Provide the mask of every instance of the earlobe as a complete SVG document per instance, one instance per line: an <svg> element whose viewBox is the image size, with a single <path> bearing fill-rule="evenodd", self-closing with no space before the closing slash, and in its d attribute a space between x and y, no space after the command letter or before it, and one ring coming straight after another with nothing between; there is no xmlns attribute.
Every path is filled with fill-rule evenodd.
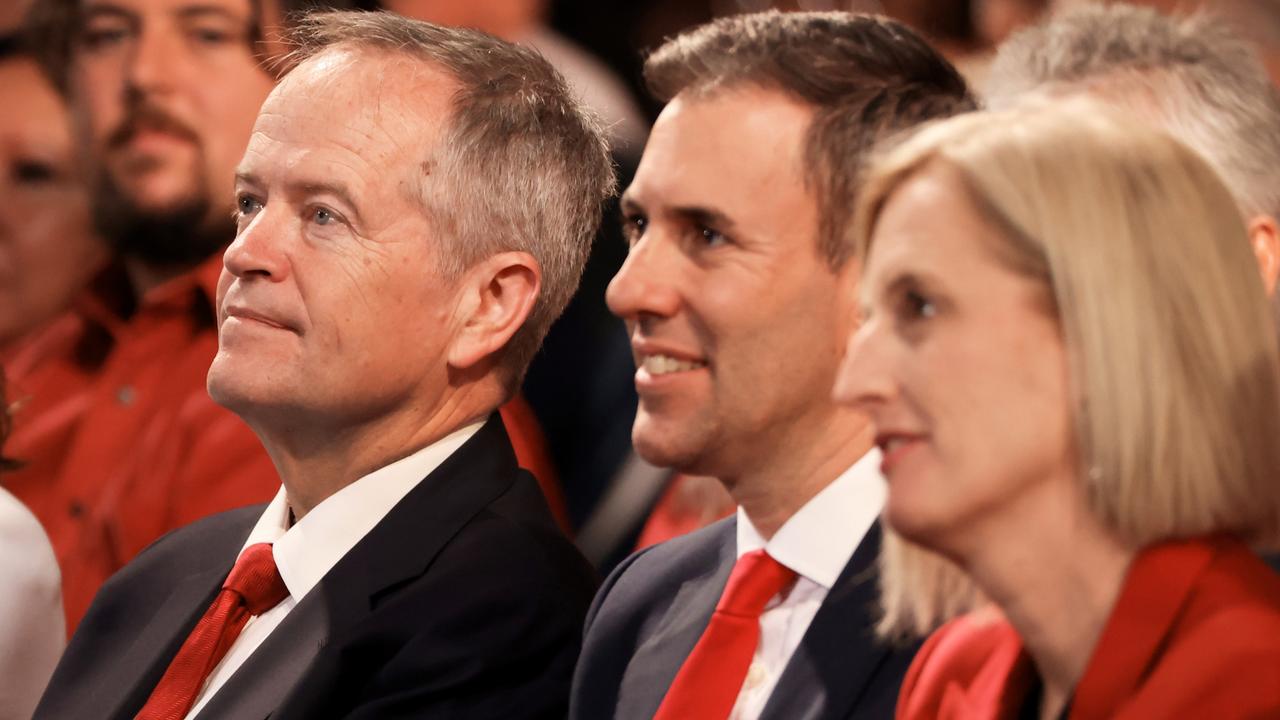
<svg viewBox="0 0 1280 720"><path fill-rule="evenodd" d="M541 271L539 264L530 254L522 252L503 252L487 258L468 271L463 283L463 292L470 294L458 306L465 316L461 318L461 327L450 347L448 359L450 366L459 369L468 369L500 351L523 325L532 311L540 289Z"/></svg>
<svg viewBox="0 0 1280 720"><path fill-rule="evenodd" d="M1248 227L1248 234L1252 248L1258 263L1265 290L1268 298L1274 295L1280 270L1280 231L1277 227L1276 219L1265 215L1251 218Z"/></svg>

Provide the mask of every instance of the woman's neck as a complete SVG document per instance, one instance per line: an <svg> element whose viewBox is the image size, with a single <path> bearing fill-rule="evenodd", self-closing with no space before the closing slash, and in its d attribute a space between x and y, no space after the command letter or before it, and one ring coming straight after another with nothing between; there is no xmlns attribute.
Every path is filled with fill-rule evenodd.
<svg viewBox="0 0 1280 720"><path fill-rule="evenodd" d="M976 544L961 560L976 583L1001 610L1021 638L1044 683L1041 718L1058 718L1083 674L1118 597L1134 552L1101 525L1088 509L1074 482L1044 486L1039 498L1029 498L1014 512L1004 513L1006 527L985 531L986 541Z"/></svg>

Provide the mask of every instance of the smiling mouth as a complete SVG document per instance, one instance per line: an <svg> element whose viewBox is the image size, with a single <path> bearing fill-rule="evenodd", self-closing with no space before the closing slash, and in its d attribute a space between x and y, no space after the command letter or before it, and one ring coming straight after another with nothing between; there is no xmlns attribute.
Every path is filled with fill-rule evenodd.
<svg viewBox="0 0 1280 720"><path fill-rule="evenodd" d="M685 360L663 355L649 355L644 357L642 364L643 369L651 376L659 376L679 372L684 372L707 367L705 362Z"/></svg>
<svg viewBox="0 0 1280 720"><path fill-rule="evenodd" d="M893 467L899 463L904 456L923 442L923 436L917 435L895 434L883 434L875 440L882 454L881 471L886 477L891 474Z"/></svg>

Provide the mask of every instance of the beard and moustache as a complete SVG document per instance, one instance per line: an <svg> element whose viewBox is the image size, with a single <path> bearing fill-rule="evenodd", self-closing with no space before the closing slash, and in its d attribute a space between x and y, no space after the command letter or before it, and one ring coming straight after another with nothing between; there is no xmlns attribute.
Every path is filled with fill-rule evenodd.
<svg viewBox="0 0 1280 720"><path fill-rule="evenodd" d="M159 268L185 269L194 267L222 249L235 238L236 226L229 213L212 212L212 201L207 181L197 172L192 180L192 190L186 198L166 208L143 208L121 187L103 163L98 168L93 186L93 221L95 228L120 255ZM158 129L186 139L200 149L198 137L190 129L161 110L149 105L138 105L108 140L107 146L110 151L123 147L140 128Z"/></svg>

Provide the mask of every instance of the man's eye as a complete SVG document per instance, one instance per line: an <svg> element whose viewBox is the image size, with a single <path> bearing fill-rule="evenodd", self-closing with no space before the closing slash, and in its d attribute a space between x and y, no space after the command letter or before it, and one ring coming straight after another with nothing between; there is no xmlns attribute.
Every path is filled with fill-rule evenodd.
<svg viewBox="0 0 1280 720"><path fill-rule="evenodd" d="M315 223L322 226L331 224L336 221L335 215L329 210L325 208L316 208L312 214L312 218Z"/></svg>
<svg viewBox="0 0 1280 720"><path fill-rule="evenodd" d="M241 195L237 200L237 207L239 216L247 216L252 214L261 208L261 204L255 197L248 195Z"/></svg>
<svg viewBox="0 0 1280 720"><path fill-rule="evenodd" d="M719 231L705 227L700 229L700 233L704 242L708 246L713 247L721 245L727 242L727 237Z"/></svg>
<svg viewBox="0 0 1280 720"><path fill-rule="evenodd" d="M127 28L121 27L91 27L83 30L80 36L80 43L89 50L97 50L120 44L126 40L129 34Z"/></svg>
<svg viewBox="0 0 1280 720"><path fill-rule="evenodd" d="M631 215L623 218L622 229L623 236L629 245L634 245L643 235L647 226L647 218L639 215Z"/></svg>
<svg viewBox="0 0 1280 720"><path fill-rule="evenodd" d="M32 185L48 183L56 178L57 172L53 166L39 161L20 161L14 165L12 173L13 178L18 184Z"/></svg>
<svg viewBox="0 0 1280 720"><path fill-rule="evenodd" d="M909 291L903 295L903 305L904 315L909 319L927 319L936 316L937 310L936 305L928 298L919 292L913 291Z"/></svg>
<svg viewBox="0 0 1280 720"><path fill-rule="evenodd" d="M236 39L233 33L227 31L219 28L195 28L190 31L190 35L196 42L206 45L220 45L228 43Z"/></svg>

